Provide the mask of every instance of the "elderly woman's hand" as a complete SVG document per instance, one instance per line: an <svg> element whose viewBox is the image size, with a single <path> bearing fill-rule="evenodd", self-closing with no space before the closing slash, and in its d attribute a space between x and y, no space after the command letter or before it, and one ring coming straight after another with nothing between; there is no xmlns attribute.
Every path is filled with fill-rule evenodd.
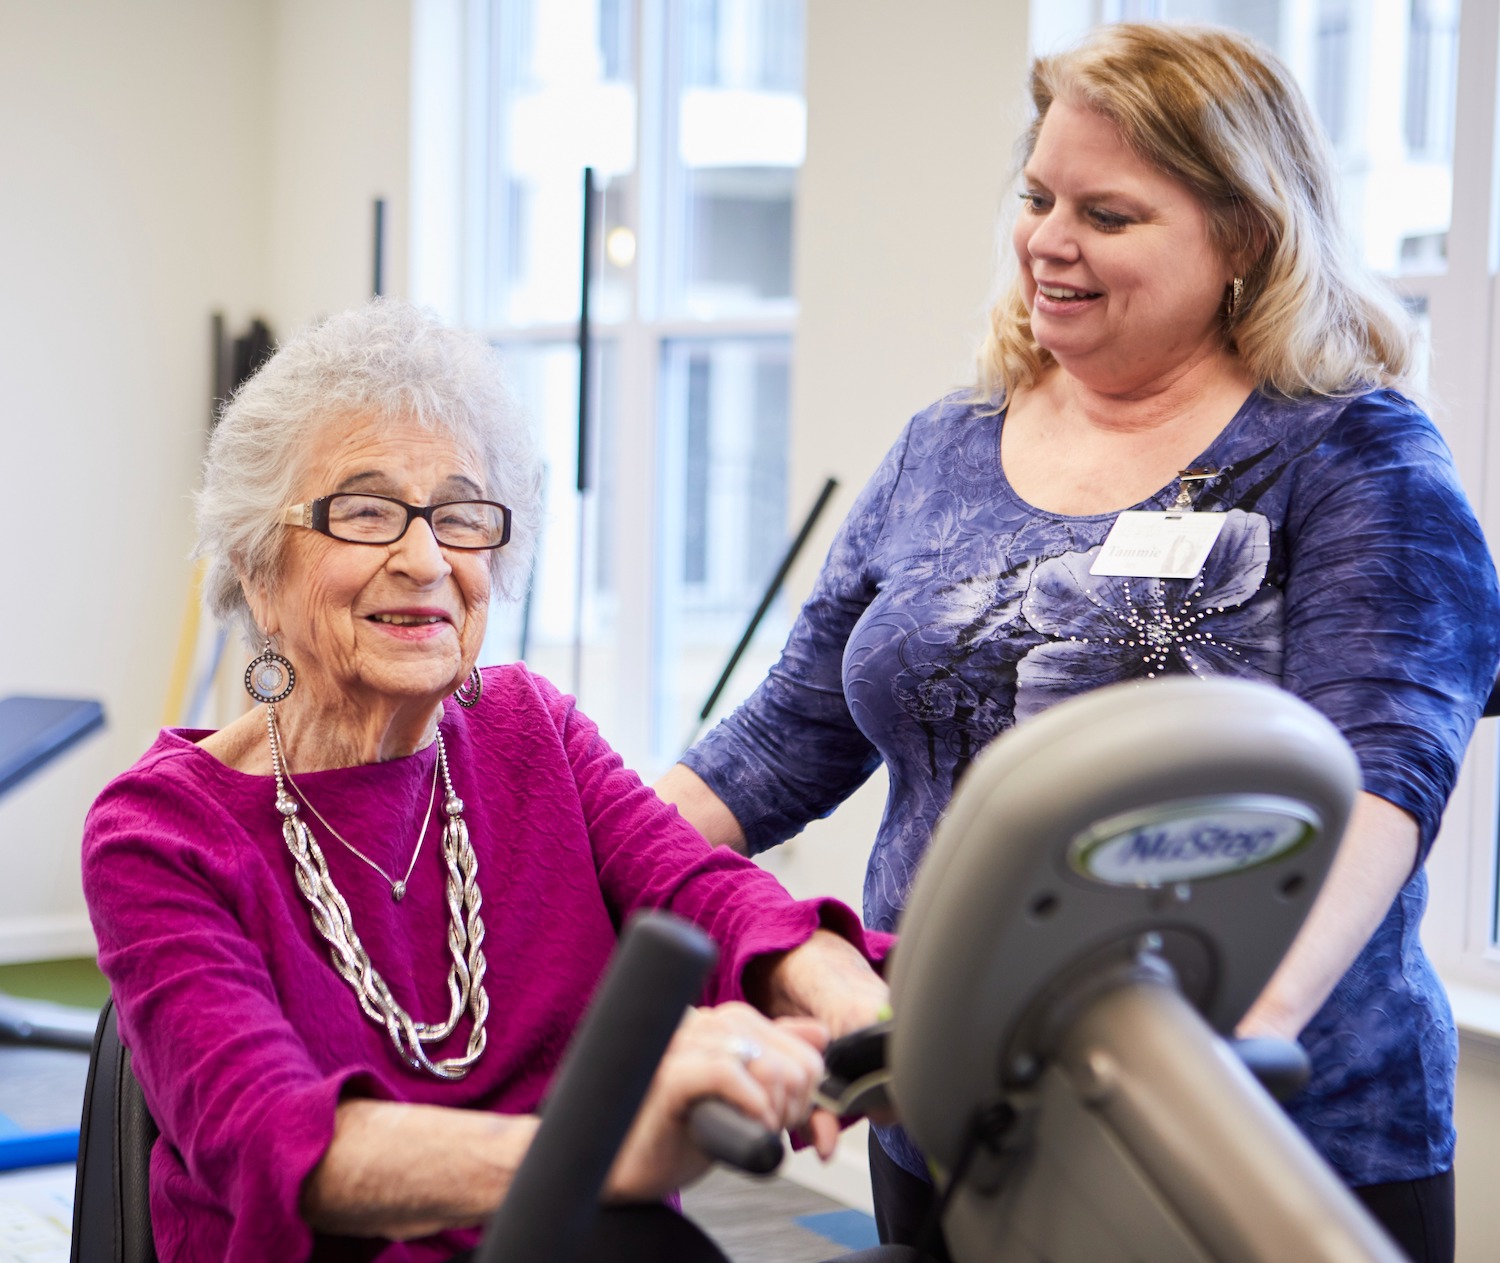
<svg viewBox="0 0 1500 1263"><path fill-rule="evenodd" d="M700 1098L718 1097L775 1132L805 1124L812 1111L812 1093L823 1077L821 1053L829 1037L821 1023L805 1018L768 1019L747 1004L730 1003L711 1008L690 1010L675 1034L607 1180L605 1196L615 1201L657 1200L701 1175L712 1162L696 1145L688 1132L688 1111Z"/></svg>

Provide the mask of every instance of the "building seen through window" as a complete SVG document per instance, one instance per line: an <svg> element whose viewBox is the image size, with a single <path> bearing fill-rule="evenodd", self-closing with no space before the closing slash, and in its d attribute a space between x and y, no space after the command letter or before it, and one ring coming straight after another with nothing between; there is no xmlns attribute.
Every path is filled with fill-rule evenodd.
<svg viewBox="0 0 1500 1263"><path fill-rule="evenodd" d="M1390 275L1438 271L1446 261L1446 235L1451 221L1453 141L1460 0L1148 0L1107 0L1070 6L1032 0L1034 46L1040 50L1076 39L1093 21L1158 20L1205 22L1240 29L1276 49L1301 83L1333 145L1341 177L1344 216L1365 259L1377 270Z"/></svg>

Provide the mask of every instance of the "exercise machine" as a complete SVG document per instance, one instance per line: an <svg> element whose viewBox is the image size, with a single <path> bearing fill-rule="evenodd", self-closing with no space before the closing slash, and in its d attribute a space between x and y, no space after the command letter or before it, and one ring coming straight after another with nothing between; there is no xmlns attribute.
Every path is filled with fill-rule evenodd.
<svg viewBox="0 0 1500 1263"><path fill-rule="evenodd" d="M950 1251L966 1263L1398 1263L1403 1257L1296 1129L1262 1083L1292 1091L1307 1067L1299 1047L1270 1040L1232 1046L1232 1030L1286 953L1325 877L1360 785L1356 758L1328 720L1286 692L1252 682L1180 678L1106 688L1061 704L993 743L966 772L912 890L892 968L894 1024L861 1043L889 1054L829 1088L850 1100L887 1099L933 1166ZM534 1160L574 1171L550 1149L581 1127L564 1102L592 1069L608 1077L606 1039L565 1066L516 1189ZM518 1255L492 1230L482 1261L551 1258L530 1237ZM595 1084L595 1102L611 1100L620 1137L634 1109ZM862 1261L915 1259L909 1249L862 1251ZM526 1219L528 1198L510 1197L500 1216ZM609 1162L605 1154L590 1189L572 1189L591 1204ZM655 1035L658 1056L673 1023Z"/></svg>
<svg viewBox="0 0 1500 1263"><path fill-rule="evenodd" d="M1057 706L992 745L969 769L915 882L894 961L890 1095L900 1118L936 1170L948 1248L965 1263L1150 1263L1397 1262L1403 1257L1254 1077L1294 1081L1302 1053L1295 1044L1259 1043L1237 1051L1226 1041L1289 947L1326 875L1360 784L1357 761L1331 722L1287 692L1244 681L1176 678L1104 689Z"/></svg>

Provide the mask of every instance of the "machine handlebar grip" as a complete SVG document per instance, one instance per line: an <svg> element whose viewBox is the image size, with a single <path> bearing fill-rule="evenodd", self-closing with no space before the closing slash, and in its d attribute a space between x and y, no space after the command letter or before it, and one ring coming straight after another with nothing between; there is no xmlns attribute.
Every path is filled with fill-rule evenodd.
<svg viewBox="0 0 1500 1263"><path fill-rule="evenodd" d="M1276 1101L1285 1102L1301 1091L1310 1079L1311 1067L1307 1053L1298 1042L1272 1037L1244 1037L1228 1041L1232 1050L1256 1079Z"/></svg>
<svg viewBox="0 0 1500 1263"><path fill-rule="evenodd" d="M752 1174L765 1175L774 1172L783 1160L784 1146L780 1135L771 1131L719 1098L706 1098L694 1103L689 1112L689 1131L696 1143L711 1157Z"/></svg>

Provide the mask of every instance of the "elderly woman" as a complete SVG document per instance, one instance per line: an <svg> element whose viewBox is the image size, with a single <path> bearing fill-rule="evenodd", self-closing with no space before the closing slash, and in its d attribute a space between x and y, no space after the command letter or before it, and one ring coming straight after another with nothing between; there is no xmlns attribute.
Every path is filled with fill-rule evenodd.
<svg viewBox="0 0 1500 1263"><path fill-rule="evenodd" d="M537 517L538 468L488 347L401 304L383 302L333 319L291 341L233 398L213 436L198 513L211 604L261 645L244 678L257 707L217 732L167 731L93 806L84 841L84 884L125 1041L162 1134L152 1157L151 1206L157 1249L163 1260L448 1259L473 1246L475 1229L500 1201L536 1127L535 1111L616 942L617 929L636 908L664 908L700 924L722 947L704 1009L685 1019L608 1181L613 1201L660 1200L708 1164L684 1133L691 1101L716 1094L774 1129L804 1123L827 1036L870 1022L887 994L866 960L883 949L840 904L794 902L766 873L703 839L628 772L573 702L521 666L476 669L493 589L512 596L524 585ZM648 1256L674 1259L676 1228L665 1226ZM814 1135L826 1152L837 1126L819 1115Z"/></svg>
<svg viewBox="0 0 1500 1263"><path fill-rule="evenodd" d="M946 398L913 419L850 513L777 667L743 708L696 746L659 786L713 840L755 853L831 810L884 760L891 789L864 886L867 923L893 929L934 826L965 766L990 739L1061 699L1109 683L1177 673L1238 675L1278 683L1328 714L1359 754L1365 789L1324 895L1286 961L1242 1023L1244 1032L1300 1037L1312 1057L1313 1081L1289 1110L1308 1137L1417 1260L1451 1258L1455 1031L1446 1000L1417 936L1428 888L1421 868L1496 668L1500 611L1492 562L1440 436L1400 388L1413 370L1413 330L1398 305L1349 259L1337 227L1332 163L1307 105L1284 67L1253 41L1219 29L1138 24L1102 28L1077 49L1035 62L1015 233L1016 280L993 311L975 391ZM871 1155L885 1239L911 1240L929 1197L922 1160L901 1134L886 1130Z"/></svg>

